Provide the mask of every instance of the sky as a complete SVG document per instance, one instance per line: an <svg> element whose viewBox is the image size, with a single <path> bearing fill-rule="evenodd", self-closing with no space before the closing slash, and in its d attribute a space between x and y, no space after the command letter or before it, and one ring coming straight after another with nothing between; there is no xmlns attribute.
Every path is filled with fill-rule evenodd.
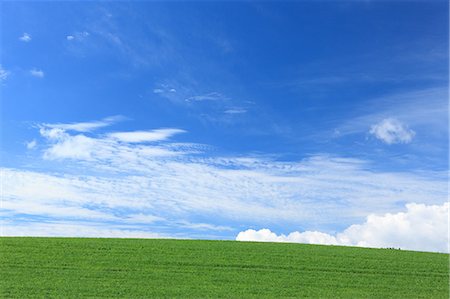
<svg viewBox="0 0 450 299"><path fill-rule="evenodd" d="M211 239L311 243L448 252L448 10L448 1L300 1L278 2L237 1L166 2L144 1L125 2L91 1L45 2L1 1L1 84L1 236L55 236Z"/></svg>

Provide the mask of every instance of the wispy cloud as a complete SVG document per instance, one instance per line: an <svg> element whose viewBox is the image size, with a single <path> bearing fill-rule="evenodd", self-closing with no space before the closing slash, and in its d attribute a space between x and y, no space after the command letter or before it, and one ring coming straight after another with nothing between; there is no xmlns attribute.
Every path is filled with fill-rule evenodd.
<svg viewBox="0 0 450 299"><path fill-rule="evenodd" d="M144 140L149 141L149 135L124 135L122 141L111 137L112 132L86 135L70 127L48 124L40 126L40 148L43 152L43 158L53 160L60 169L60 173L44 173L2 168L4 213L5 219L13 219L17 214L27 218L48 217L52 220L94 221L106 223L127 224L129 229L142 230L142 220L151 223L158 221L159 232L162 227L177 232L187 229L193 229L192 237L201 231L210 230L220 231L219 227L256 226L320 228L328 232L329 227L339 224L351 224L372 213L400 212L404 203L441 204L446 201L447 179L445 172L410 173L378 171L371 170L370 161L320 155L297 161L283 162L266 157L248 155L239 157L211 156L204 145L172 142L168 138L180 133L179 129L170 129L176 131L150 131L153 143L135 143ZM194 220L199 217L203 220L199 223Z"/></svg>
<svg viewBox="0 0 450 299"><path fill-rule="evenodd" d="M31 223L4 221L1 234L3 236L25 236L48 237L83 237L106 238L159 238L177 237L164 234L156 233L143 229L130 229L122 225L111 225L106 226L102 223L87 223L72 221L52 221Z"/></svg>
<svg viewBox="0 0 450 299"><path fill-rule="evenodd" d="M159 94L176 93L177 91L176 89L167 85L163 85L159 88L157 88L153 89L153 93L158 94Z"/></svg>
<svg viewBox="0 0 450 299"><path fill-rule="evenodd" d="M125 119L125 117L118 115L120 116L113 116L105 118L99 121L83 122L70 123L66 124L61 123L51 124L44 124L39 127L45 130L49 128L52 129L58 129L67 131L86 132L90 132L100 128L106 127L111 125L117 122ZM48 134L52 134L49 131ZM53 131L54 133L58 131Z"/></svg>
<svg viewBox="0 0 450 299"><path fill-rule="evenodd" d="M38 78L43 78L45 74L44 73L42 70L37 69L33 69L29 71L30 75L31 75Z"/></svg>
<svg viewBox="0 0 450 299"><path fill-rule="evenodd" d="M230 99L226 97L225 96L218 92L212 92L207 94L201 95L192 96L185 99L186 102L190 102L209 101L217 101L226 100Z"/></svg>
<svg viewBox="0 0 450 299"><path fill-rule="evenodd" d="M196 90L188 84L184 85L177 82L170 83L158 84L157 87L153 88L152 93L159 97L167 99L170 101L179 105L183 105L188 109L192 109L195 113L202 121L215 122L232 122L232 115L246 114L250 106L255 104L250 101L239 101L220 92L216 91L204 94L196 92Z"/></svg>
<svg viewBox="0 0 450 299"><path fill-rule="evenodd" d="M81 31L83 32L76 32L72 34L66 36L66 40L71 41L81 41L85 39L90 36L90 33L86 31Z"/></svg>
<svg viewBox="0 0 450 299"><path fill-rule="evenodd" d="M160 66L164 63L180 63L180 53L176 49L179 44L178 40L169 34L165 28L156 25L156 23L144 18L128 10L120 10L120 14L127 19L133 18L136 22L138 18L146 28L144 35L137 31L131 35L124 30L124 24L116 17L117 13L112 13L109 9L101 8L93 11L92 18L88 18L85 23L86 31L71 34L73 37L72 41L76 41L78 37L85 38L82 33L87 32L92 36L91 42L95 49L106 49L120 59L136 68L144 68L150 66ZM138 34L140 38L135 38Z"/></svg>
<svg viewBox="0 0 450 299"><path fill-rule="evenodd" d="M242 114L247 112L247 109L242 108L238 107L233 107L235 108L231 108L224 111L225 114Z"/></svg>
<svg viewBox="0 0 450 299"><path fill-rule="evenodd" d="M372 125L370 130L370 134L374 135L376 138L388 144L401 143L410 143L415 136L415 132L407 127L406 125L396 119L392 118L387 118L376 124Z"/></svg>
<svg viewBox="0 0 450 299"><path fill-rule="evenodd" d="M173 80L168 82L159 83L155 85L151 92L158 97L168 100L173 103L180 104L185 104L185 98L194 91L188 82L183 84L179 82Z"/></svg>
<svg viewBox="0 0 450 299"><path fill-rule="evenodd" d="M406 205L406 212L391 214L377 215L373 214L369 215L364 223L352 225L340 233L333 235L317 231L293 232L287 235L277 235L268 229L263 229L256 231L252 229L240 232L237 236L235 240L244 241L283 242L317 244L359 246L366 247L389 248L399 248L413 250L426 251L449 252L448 227L449 202L442 205L428 205L411 203Z"/></svg>
<svg viewBox="0 0 450 299"><path fill-rule="evenodd" d="M10 74L10 72L3 68L1 64L0 65L0 81L5 81L7 79Z"/></svg>
<svg viewBox="0 0 450 299"><path fill-rule="evenodd" d="M152 142L165 140L174 135L179 133L183 133L186 131L179 129L155 129L157 130L143 131L121 132L117 132L108 134L108 136L119 141L131 143Z"/></svg>
<svg viewBox="0 0 450 299"><path fill-rule="evenodd" d="M23 33L23 35L19 37L19 41L20 40L24 42L30 42L32 39L31 35L27 33Z"/></svg>
<svg viewBox="0 0 450 299"><path fill-rule="evenodd" d="M183 221L178 224L182 227L200 231L204 230L215 231L231 231L235 230L232 227L228 226L224 226L211 224L205 223L192 223L185 221Z"/></svg>
<svg viewBox="0 0 450 299"><path fill-rule="evenodd" d="M360 133L365 134L370 130L373 125L381 122L385 119L395 119L401 123L405 123L414 128L418 135L422 130L427 133L427 137L441 138L448 135L448 128L447 124L448 114L448 94L447 87L438 87L419 90L388 95L365 102L363 106L355 110L360 115L353 118L347 119L341 124L336 127L337 136L341 137L343 136Z"/></svg>

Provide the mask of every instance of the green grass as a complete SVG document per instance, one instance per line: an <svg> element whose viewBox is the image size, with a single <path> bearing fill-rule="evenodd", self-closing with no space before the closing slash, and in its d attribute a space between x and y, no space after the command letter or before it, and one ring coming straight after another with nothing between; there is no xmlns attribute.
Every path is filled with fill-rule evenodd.
<svg viewBox="0 0 450 299"><path fill-rule="evenodd" d="M60 297L64 298L103 297L143 298L148 297L215 297L239 298L288 297L365 298L369 297L388 298L449 298L448 265L449 255L445 254L379 249L275 243L253 243L225 241L110 239L52 238L12 238L2 237L0 241L0 297L39 298Z"/></svg>

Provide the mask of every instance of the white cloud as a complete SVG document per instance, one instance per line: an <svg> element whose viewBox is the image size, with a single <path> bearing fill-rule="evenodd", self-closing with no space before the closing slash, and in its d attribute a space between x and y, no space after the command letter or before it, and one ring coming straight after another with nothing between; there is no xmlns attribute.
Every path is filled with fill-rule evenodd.
<svg viewBox="0 0 450 299"><path fill-rule="evenodd" d="M164 218L152 215L142 214L144 213L140 213L136 214L132 214L128 216L127 215L126 221L137 223L152 223L165 220Z"/></svg>
<svg viewBox="0 0 450 299"><path fill-rule="evenodd" d="M192 223L185 221L184 221L179 224L183 227L196 230L201 230L220 231L233 231L233 228L226 226L215 225L206 223Z"/></svg>
<svg viewBox="0 0 450 299"><path fill-rule="evenodd" d="M63 124L59 123L55 124L43 124L41 127L41 132L47 128L54 129L58 129L52 131L54 135L58 132L61 132L65 130L69 131L86 132L90 132L100 128L106 127L124 119L126 119L122 116L113 116L102 119L100 121L82 122ZM50 130L48 130L47 134L50 134ZM47 136L50 137L52 136Z"/></svg>
<svg viewBox="0 0 450 299"><path fill-rule="evenodd" d="M28 42L32 40L30 39L32 39L30 34L26 33L22 33L24 34L20 37L19 36L19 40L23 41L24 42Z"/></svg>
<svg viewBox="0 0 450 299"><path fill-rule="evenodd" d="M220 93L216 92L212 92L204 95L193 96L185 99L186 102L190 102L207 101L214 101L225 100L229 99Z"/></svg>
<svg viewBox="0 0 450 299"><path fill-rule="evenodd" d="M37 144L37 141L36 140L32 140L32 141L26 143L27 150L28 149L30 150L35 148Z"/></svg>
<svg viewBox="0 0 450 299"><path fill-rule="evenodd" d="M159 84L152 90L154 94L158 95L160 97L167 99L176 103L180 103L184 101L185 94L189 92L189 88L182 86L179 84L175 82L170 82L172 83L165 83Z"/></svg>
<svg viewBox="0 0 450 299"><path fill-rule="evenodd" d="M107 226L100 224L71 222L65 221L55 221L48 223L35 223L31 224L5 222L2 226L1 236L24 236L47 237L83 237L106 238L167 238L168 236L143 230L133 229L129 229L119 226Z"/></svg>
<svg viewBox="0 0 450 299"><path fill-rule="evenodd" d="M44 73L42 70L34 69L33 69L29 71L30 74L35 77L39 78L43 78L45 74Z"/></svg>
<svg viewBox="0 0 450 299"><path fill-rule="evenodd" d="M246 113L247 111L246 109L242 108L230 108L232 109L228 109L224 111L224 113L229 114L239 114Z"/></svg>
<svg viewBox="0 0 450 299"><path fill-rule="evenodd" d="M57 143L47 150L45 152L44 158L49 159L62 159L67 158L72 159L91 160L92 158L91 154L94 149L97 145L97 141L91 138L82 135L70 136L64 133L63 137L57 137L59 138ZM50 131L50 135L55 132Z"/></svg>
<svg viewBox="0 0 450 299"><path fill-rule="evenodd" d="M179 129L156 129L158 130L144 131L121 132L109 133L108 136L119 141L131 143L152 142L165 140L176 134L183 133L186 131Z"/></svg>
<svg viewBox="0 0 450 299"><path fill-rule="evenodd" d="M371 127L370 133L380 140L388 144L403 143L410 143L415 136L415 132L407 127L406 125L396 119L392 118L386 118Z"/></svg>
<svg viewBox="0 0 450 299"><path fill-rule="evenodd" d="M67 133L66 135L65 130L57 127L53 127L48 128L47 125L44 124L40 129L39 131L41 136L42 136L50 140L56 140L61 139L65 136L67 136Z"/></svg>
<svg viewBox="0 0 450 299"><path fill-rule="evenodd" d="M40 132L41 136L47 139L52 144L48 148L44 150L44 159L53 160L69 159L81 161L89 161L105 165L111 162L116 163L120 160L141 164L151 157L167 157L192 152L195 146L190 146L186 147L185 144L172 145L164 147L157 145L148 146L144 145L133 145L133 143L137 143L163 141L173 135L185 131L177 129L162 129L150 131L120 132L107 134L104 138L93 138L80 134L76 135L70 134L60 127L66 127L66 125L58 124L54 126L48 124L41 127ZM81 127L76 124L67 125L71 128L80 130L90 126L86 126L84 122Z"/></svg>
<svg viewBox="0 0 450 299"><path fill-rule="evenodd" d="M0 63L0 81L3 81L7 79L7 78L10 74L10 72L4 69Z"/></svg>
<svg viewBox="0 0 450 299"><path fill-rule="evenodd" d="M246 241L269 242L279 242L302 243L314 244L331 245L339 245L335 237L325 233L315 231L295 232L291 233L288 235L277 235L268 229L261 229L257 231L252 229L247 230L239 233L236 238L237 241Z"/></svg>
<svg viewBox="0 0 450 299"><path fill-rule="evenodd" d="M241 241L289 242L296 243L321 244L332 245L343 245L367 247L386 248L399 248L411 250L445 252L449 252L448 226L449 202L442 205L428 205L411 203L406 205L407 211L398 213L379 215L372 214L368 216L365 223L352 225L339 234L332 235L317 231L293 232L288 235L277 235L268 229L263 229L256 231L251 229L241 232L237 235L236 240Z"/></svg>
<svg viewBox="0 0 450 299"><path fill-rule="evenodd" d="M334 136L341 137L353 134L367 133L367 128L377 123L384 119L390 119L393 115L397 119L413 127L417 134L423 135L429 140L440 141L448 136L448 87L438 87L396 94L388 95L365 102L357 111L360 116L346 120L333 130L340 132Z"/></svg>
<svg viewBox="0 0 450 299"><path fill-rule="evenodd" d="M152 135L131 134L114 136L115 132L95 134L93 126L76 124L44 124L39 126L42 140L38 140L45 159L52 160L53 173L32 172L16 169L3 169L3 202L8 208L6 218L24 214L62 219L78 217L89 221L119 221L135 227L142 224L138 219L151 222L156 216L166 220L159 228L167 228L168 224L173 232L187 227L196 231L212 230L236 224L247 227L266 225L283 226L293 228L310 223L321 229L336 225L348 225L362 221L363 217L373 213L379 214L400 212L400 203L416 202L431 205L447 201L447 173L436 171L413 173L374 171L369 161L320 155L297 161L281 162L264 156L214 157L208 151L211 147L193 143L175 143L168 140L173 134L180 133L179 129L163 129L144 132ZM194 219L202 219L202 223L195 223ZM138 143L151 140L157 143ZM79 131L90 131L88 135Z"/></svg>
<svg viewBox="0 0 450 299"><path fill-rule="evenodd" d="M90 34L90 33L86 31L81 31L83 32L76 32L72 34L66 36L66 39L69 41L81 41L88 37Z"/></svg>
<svg viewBox="0 0 450 299"><path fill-rule="evenodd" d="M338 217L347 218L361 217L375 211L387 212L397 208L396 203L400 201L407 202L440 203L446 200L446 173L432 172L417 174L371 171L367 161L355 159L318 156L295 162L278 162L262 157L224 157L206 158L200 154L208 148L198 144L171 143L163 141L176 133L180 133L179 129L164 129L151 131L151 135L115 135L120 139L112 138L111 134L89 137L82 134L71 134L59 128L54 128L49 130L41 129L41 134L48 142L43 146L45 159L59 160L70 159L92 170L105 170L109 173L141 175L156 186L151 196L155 200L169 197L185 208L195 210L204 210L213 213L222 209L231 215L247 216L251 218L265 217L295 221L310 219L320 220L325 223ZM134 144L143 141L158 141L158 145L148 144ZM339 216L334 215L339 211Z"/></svg>

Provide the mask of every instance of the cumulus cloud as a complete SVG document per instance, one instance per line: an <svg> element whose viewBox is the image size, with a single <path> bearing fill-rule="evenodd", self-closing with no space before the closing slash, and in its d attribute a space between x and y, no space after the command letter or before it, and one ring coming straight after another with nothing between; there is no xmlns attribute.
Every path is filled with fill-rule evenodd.
<svg viewBox="0 0 450 299"><path fill-rule="evenodd" d="M236 238L237 241L246 241L269 242L279 242L302 243L314 244L331 245L339 245L335 237L325 233L314 231L297 232L293 232L286 236L282 234L278 235L274 233L268 229L261 229L257 231L252 229L247 230L239 233Z"/></svg>
<svg viewBox="0 0 450 299"><path fill-rule="evenodd" d="M50 148L45 151L44 158L49 159L67 159L90 160L93 158L92 153L94 149L98 144L95 140L86 136L82 135L71 136L57 129L53 129L44 133L57 142Z"/></svg>
<svg viewBox="0 0 450 299"><path fill-rule="evenodd" d="M6 80L10 73L10 72L3 68L1 64L0 66L0 81L2 81Z"/></svg>
<svg viewBox="0 0 450 299"><path fill-rule="evenodd" d="M30 39L32 39L30 34L26 33L23 33L23 35L19 37L19 41L20 40L24 42L28 42L32 40Z"/></svg>
<svg viewBox="0 0 450 299"><path fill-rule="evenodd" d="M415 136L415 132L407 127L407 126L398 120L393 118L387 118L376 124L371 126L370 133L380 140L388 144L403 143L410 143Z"/></svg>
<svg viewBox="0 0 450 299"><path fill-rule="evenodd" d="M34 69L33 69L29 71L30 74L35 77L39 78L43 78L45 74L44 73L42 70Z"/></svg>
<svg viewBox="0 0 450 299"><path fill-rule="evenodd" d="M442 205L430 205L410 203L406 205L406 212L394 213L389 213L382 215L370 214L363 224L355 224L350 226L342 232L334 235L316 231L294 232L287 235L278 235L272 232L268 229L262 229L257 231L251 229L241 232L237 235L236 240L241 241L285 242L300 243L334 245L342 245L383 248L399 248L413 250L426 251L449 252L448 227L449 202Z"/></svg>
<svg viewBox="0 0 450 299"><path fill-rule="evenodd" d="M108 136L119 141L132 143L149 142L160 141L165 140L176 134L183 133L186 131L179 129L155 129L157 130L143 131L121 132L110 133Z"/></svg>

